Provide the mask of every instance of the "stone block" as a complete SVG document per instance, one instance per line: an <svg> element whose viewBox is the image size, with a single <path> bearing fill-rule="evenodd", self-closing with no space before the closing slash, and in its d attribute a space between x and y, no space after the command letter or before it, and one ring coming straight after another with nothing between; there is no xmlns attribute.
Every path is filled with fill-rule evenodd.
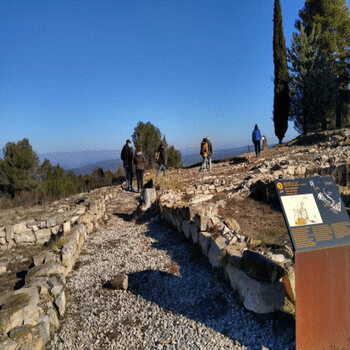
<svg viewBox="0 0 350 350"><path fill-rule="evenodd" d="M185 238L190 238L191 234L191 221L189 220L184 220L182 223L182 230L184 234L187 237Z"/></svg>
<svg viewBox="0 0 350 350"><path fill-rule="evenodd" d="M217 238L211 243L208 254L208 258L211 265L215 268L216 268L220 267L221 263L221 261L225 253L225 249L226 245L225 242L225 238L222 236L220 236Z"/></svg>
<svg viewBox="0 0 350 350"><path fill-rule="evenodd" d="M282 277L284 276L284 269L280 266L271 260L267 258L261 254L250 250L245 250L243 253L242 262L242 266L245 271L249 276L258 280L263 281L270 283L274 283Z"/></svg>
<svg viewBox="0 0 350 350"><path fill-rule="evenodd" d="M235 248L234 246L229 245L225 247L226 260L227 264L230 264L238 268L241 268L242 266L242 252Z"/></svg>
<svg viewBox="0 0 350 350"><path fill-rule="evenodd" d="M64 245L61 251L61 260L63 265L67 267L72 266L73 266L75 259L75 255L77 247L77 245L74 239L72 239Z"/></svg>
<svg viewBox="0 0 350 350"><path fill-rule="evenodd" d="M61 225L57 225L51 228L51 232L53 235L57 235L60 231L61 233L62 227Z"/></svg>
<svg viewBox="0 0 350 350"><path fill-rule="evenodd" d="M56 329L59 328L60 324L56 311L52 309L49 309L47 313L47 315L49 318L50 325L51 323Z"/></svg>
<svg viewBox="0 0 350 350"><path fill-rule="evenodd" d="M193 243L197 243L198 241L198 227L196 223L192 221L191 224L191 236Z"/></svg>
<svg viewBox="0 0 350 350"><path fill-rule="evenodd" d="M61 317L64 316L66 305L65 292L63 291L55 300L55 304L57 307L59 314Z"/></svg>
<svg viewBox="0 0 350 350"><path fill-rule="evenodd" d="M232 289L239 294L243 301L243 304L246 309L260 314L269 313L276 311L282 308L284 304L284 292L282 283L279 282L271 283L259 281L249 276L242 270L228 263L226 267L226 272L229 278Z"/></svg>
<svg viewBox="0 0 350 350"><path fill-rule="evenodd" d="M13 229L15 234L20 234L24 233L28 231L28 226L27 228L26 222L22 222L18 223L14 225L13 224Z"/></svg>
<svg viewBox="0 0 350 350"><path fill-rule="evenodd" d="M0 349L3 350L15 350L19 349L20 346L21 345L10 338L6 336L7 337L0 338Z"/></svg>
<svg viewBox="0 0 350 350"><path fill-rule="evenodd" d="M206 256L208 256L209 246L210 248L211 236L212 236L210 232L203 231L199 231L198 236L198 241L201 248L202 253Z"/></svg>
<svg viewBox="0 0 350 350"><path fill-rule="evenodd" d="M19 234L15 234L14 236L14 240L18 245L25 244L34 244L36 240L34 233L31 231L27 231Z"/></svg>
<svg viewBox="0 0 350 350"><path fill-rule="evenodd" d="M228 227L228 229L237 233L239 233L241 230L240 226L236 220L232 218L227 218L224 220L224 224Z"/></svg>
<svg viewBox="0 0 350 350"><path fill-rule="evenodd" d="M49 241L51 237L51 233L50 229L46 228L42 229L35 231L35 237L37 242L41 244L42 244Z"/></svg>
<svg viewBox="0 0 350 350"><path fill-rule="evenodd" d="M74 215L81 216L85 214L86 210L86 206L85 205L81 205L83 206L78 207L74 213Z"/></svg>
<svg viewBox="0 0 350 350"><path fill-rule="evenodd" d="M6 231L5 227L0 227L0 238L4 238L5 240L6 236Z"/></svg>
<svg viewBox="0 0 350 350"><path fill-rule="evenodd" d="M68 221L64 223L63 222L63 226L62 229L64 235L65 233L65 235L70 233L71 231L71 223L72 222Z"/></svg>
<svg viewBox="0 0 350 350"><path fill-rule="evenodd" d="M8 242L13 241L14 237L14 230L12 225L7 225L6 228L6 241Z"/></svg>
<svg viewBox="0 0 350 350"><path fill-rule="evenodd" d="M157 193L155 189L153 188L145 188L143 191L143 200L144 198L143 210L146 210L150 208L153 203L157 200Z"/></svg>

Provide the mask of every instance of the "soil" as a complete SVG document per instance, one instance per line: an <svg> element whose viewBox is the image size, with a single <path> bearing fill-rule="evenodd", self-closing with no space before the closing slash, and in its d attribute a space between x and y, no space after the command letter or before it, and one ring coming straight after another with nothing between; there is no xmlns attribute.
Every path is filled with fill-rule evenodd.
<svg viewBox="0 0 350 350"><path fill-rule="evenodd" d="M262 245L272 246L289 245L291 248L291 242L290 238L279 203L275 203L267 204L252 198L247 198L243 200L230 200L224 208L220 208L219 214L223 218L234 218L239 224L241 229L241 233L245 236L256 240L260 240Z"/></svg>

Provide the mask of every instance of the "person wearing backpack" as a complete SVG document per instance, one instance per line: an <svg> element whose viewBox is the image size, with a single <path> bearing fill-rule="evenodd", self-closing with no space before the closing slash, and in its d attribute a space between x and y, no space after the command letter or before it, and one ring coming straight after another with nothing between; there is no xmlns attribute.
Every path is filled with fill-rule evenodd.
<svg viewBox="0 0 350 350"><path fill-rule="evenodd" d="M142 150L142 147L140 146L138 147L137 147L134 159L135 168L136 168L137 188L137 192L142 192L143 188L143 179L146 162L146 160Z"/></svg>
<svg viewBox="0 0 350 350"><path fill-rule="evenodd" d="M212 159L213 149L212 144L209 138L210 137L207 137L208 143L208 166L209 172L211 172L212 166Z"/></svg>
<svg viewBox="0 0 350 350"><path fill-rule="evenodd" d="M261 133L259 129L257 124L256 124L252 134L252 139L255 149L256 156L258 156L260 153L260 147L261 137Z"/></svg>
<svg viewBox="0 0 350 350"><path fill-rule="evenodd" d="M133 175L133 168L134 150L131 146L131 141L128 139L121 152L121 160L122 158L126 177L126 190L134 192L133 185L132 187Z"/></svg>
<svg viewBox="0 0 350 350"><path fill-rule="evenodd" d="M208 167L208 161L209 149L208 140L207 138L203 138L202 143L201 141L200 154L202 156L203 160L202 167L201 165L200 171L202 171Z"/></svg>
<svg viewBox="0 0 350 350"><path fill-rule="evenodd" d="M158 165L159 165L156 176L158 177L158 176L162 170L164 174L164 177L166 177L166 152L164 143L162 142L159 146L158 150L159 154L158 161Z"/></svg>

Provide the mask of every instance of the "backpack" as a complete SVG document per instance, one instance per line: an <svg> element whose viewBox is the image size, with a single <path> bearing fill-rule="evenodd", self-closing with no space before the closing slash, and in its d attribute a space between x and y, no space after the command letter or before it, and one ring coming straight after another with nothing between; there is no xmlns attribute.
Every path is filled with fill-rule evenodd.
<svg viewBox="0 0 350 350"><path fill-rule="evenodd" d="M201 144L201 148L200 153L202 157L207 157L208 155L208 143L203 141Z"/></svg>

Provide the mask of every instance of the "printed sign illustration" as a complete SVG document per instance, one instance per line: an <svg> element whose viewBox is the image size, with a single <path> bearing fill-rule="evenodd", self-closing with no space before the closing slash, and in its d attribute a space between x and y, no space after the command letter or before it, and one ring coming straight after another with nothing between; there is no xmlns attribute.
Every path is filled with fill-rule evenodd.
<svg viewBox="0 0 350 350"><path fill-rule="evenodd" d="M350 220L333 177L329 176L321 177L286 180L279 180L275 181L276 188L281 204L286 222L293 245L296 251L326 248L330 246L337 246L346 244L350 244Z"/></svg>
<svg viewBox="0 0 350 350"><path fill-rule="evenodd" d="M285 209L286 216L290 227L297 226L308 225L319 224L323 223L322 219L315 200L313 194L306 194L304 195L298 195L281 197L282 202Z"/></svg>

